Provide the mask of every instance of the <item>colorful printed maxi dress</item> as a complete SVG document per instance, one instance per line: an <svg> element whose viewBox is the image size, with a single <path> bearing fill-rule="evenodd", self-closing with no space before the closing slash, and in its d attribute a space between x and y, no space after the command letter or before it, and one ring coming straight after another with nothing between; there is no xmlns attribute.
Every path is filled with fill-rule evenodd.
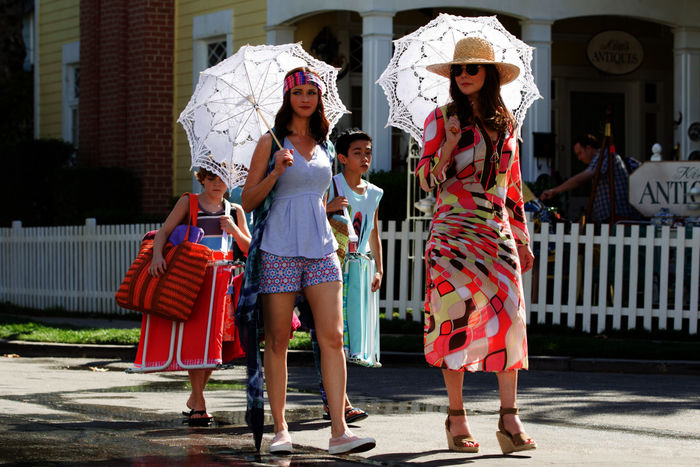
<svg viewBox="0 0 700 467"><path fill-rule="evenodd" d="M501 135L497 142L492 141L481 121L463 127L453 160L440 174L432 175L432 170L443 156L440 149L445 137L445 123L444 108L437 108L425 119L423 153L416 170L421 186L426 191L437 187L436 206L425 254L427 270L427 294L425 308L424 349L426 360L431 365L457 371L501 371L528 367L525 312L517 246L530 243L524 215L516 135Z"/></svg>

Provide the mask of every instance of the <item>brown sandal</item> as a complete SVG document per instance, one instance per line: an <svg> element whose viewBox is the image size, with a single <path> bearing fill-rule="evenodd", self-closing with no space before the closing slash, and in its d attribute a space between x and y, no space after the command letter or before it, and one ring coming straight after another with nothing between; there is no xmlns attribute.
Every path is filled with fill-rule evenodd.
<svg viewBox="0 0 700 467"><path fill-rule="evenodd" d="M479 445L471 435L462 435L452 436L450 432L450 416L466 416L466 410L462 409L463 410L448 409L448 416L445 422L445 425L448 447L452 451L474 453L479 452Z"/></svg>
<svg viewBox="0 0 700 467"><path fill-rule="evenodd" d="M503 454L536 449L537 446L534 440L528 436L525 432L514 434L509 433L505 428L503 420L504 415L512 414L517 415L518 413L518 408L501 408L499 412L499 418L497 436Z"/></svg>

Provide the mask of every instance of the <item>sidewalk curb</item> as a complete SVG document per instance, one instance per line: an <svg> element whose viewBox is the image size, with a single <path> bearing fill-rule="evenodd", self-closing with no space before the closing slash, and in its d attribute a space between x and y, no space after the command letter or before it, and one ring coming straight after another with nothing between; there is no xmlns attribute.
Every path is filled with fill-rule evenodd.
<svg viewBox="0 0 700 467"><path fill-rule="evenodd" d="M50 343L0 339L0 354L17 354L23 357L63 357L86 358L113 358L132 362L136 354L137 346L133 345L112 345L78 344Z"/></svg>
<svg viewBox="0 0 700 467"><path fill-rule="evenodd" d="M680 360L645 360L561 357L557 356L529 356L529 369L541 371L565 371L615 373L650 374L700 375L700 361ZM136 345L107 345L48 343L0 339L0 354L16 354L22 357L62 357L85 358L112 358L124 361L134 361L137 349ZM381 357L382 364L386 366L427 366L422 352L382 352ZM310 350L289 350L288 355L289 365L304 366L313 365L313 356Z"/></svg>

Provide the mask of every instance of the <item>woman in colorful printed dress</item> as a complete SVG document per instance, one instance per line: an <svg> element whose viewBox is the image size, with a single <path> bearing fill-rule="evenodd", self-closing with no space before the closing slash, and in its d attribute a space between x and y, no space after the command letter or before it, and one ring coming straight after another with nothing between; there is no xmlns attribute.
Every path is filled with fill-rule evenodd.
<svg viewBox="0 0 700 467"><path fill-rule="evenodd" d="M450 79L451 103L433 110L425 121L423 151L416 173L422 188L427 191L437 188L437 199L425 255L428 274L424 337L425 357L428 363L442 369L449 400L449 408L445 426L448 445L452 451L478 452L479 446L472 436L463 406L463 387L464 371L495 371L498 380L501 406L497 437L503 453L533 449L537 446L525 432L517 414L517 370L527 368L526 317L520 273L530 270L534 258L529 246L529 237L524 216L517 141L517 128L500 95L500 86L514 80L521 70L512 64L496 62L490 42L471 36L456 43L453 61L429 66L428 70Z"/></svg>
<svg viewBox="0 0 700 467"><path fill-rule="evenodd" d="M302 291L311 306L322 356L322 370L332 416L329 452L333 454L371 449L376 445L373 438L358 438L350 432L343 416L343 402L346 386L346 370L343 352L342 295L341 269L336 254L337 245L326 217L323 197L331 181L331 162L335 154L332 143L327 140L329 124L325 116L321 96L324 91L323 82L315 72L306 68L297 68L287 73L283 86L283 104L276 116L274 132L284 147L277 149L269 132L260 139L253 155L250 170L242 194L242 205L247 212L261 205L265 206L273 195L263 226L257 219L251 246L253 251L259 229L263 229L259 247L260 259L259 287L256 293L261 297L265 337L264 370L269 403L273 418L275 435L270 446L270 452L281 454L291 453L293 448L285 417L287 374L287 350L295 296ZM245 275L249 274L249 264L253 267L250 250ZM242 303L249 303L244 295ZM245 286L243 294L250 290Z"/></svg>

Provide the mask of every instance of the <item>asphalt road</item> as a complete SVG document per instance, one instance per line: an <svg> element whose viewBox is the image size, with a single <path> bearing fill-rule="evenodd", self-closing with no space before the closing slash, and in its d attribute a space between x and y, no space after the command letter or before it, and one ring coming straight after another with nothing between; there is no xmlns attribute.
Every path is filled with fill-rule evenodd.
<svg viewBox="0 0 700 467"><path fill-rule="evenodd" d="M350 366L348 392L353 403L369 412L371 417L351 427L357 433L376 437L378 446L372 451L352 456L328 456L329 422L322 420L314 367L300 366L290 367L288 406L288 418L297 453L287 458L267 455L270 425L260 454L256 454L243 418L245 409L244 370L240 368L215 372L207 391L208 408L218 422L207 429L183 426L180 414L188 393L185 373L126 374L127 363L106 359L1 357L0 362L0 463L19 465L353 465L361 464L442 466L469 463L485 465L700 465L700 376L686 375L540 371L520 372L520 404L526 429L538 444L538 450L516 455L502 456L495 437L498 404L495 377L486 373L465 376L465 398L472 430L482 449L477 455L448 452L443 426L447 402L439 370L418 366L372 369Z"/></svg>

